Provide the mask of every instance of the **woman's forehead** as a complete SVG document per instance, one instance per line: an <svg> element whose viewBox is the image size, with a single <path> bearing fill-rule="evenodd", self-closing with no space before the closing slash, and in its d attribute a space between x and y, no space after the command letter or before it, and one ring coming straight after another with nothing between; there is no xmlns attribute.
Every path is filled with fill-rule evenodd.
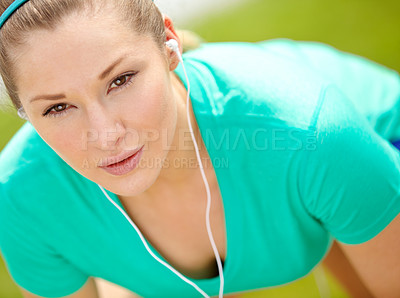
<svg viewBox="0 0 400 298"><path fill-rule="evenodd" d="M89 13L85 12L74 12L63 17L53 29L35 29L27 33L20 47L21 53L33 53L33 56L38 56L38 53L50 51L54 48L61 52L70 51L77 48L82 48L85 46L92 46L91 52L101 47L105 50L107 43L118 45L122 44L124 40L128 41L135 47L135 40L139 40L144 38L138 34L118 13L113 13L108 10L106 12L102 10L96 10L96 12Z"/></svg>
<svg viewBox="0 0 400 298"><path fill-rule="evenodd" d="M16 82L22 98L27 85L31 88L34 84L36 89L51 88L53 82L56 86L62 80L68 80L73 84L73 80L81 78L94 79L118 59L128 58L132 61L142 61L147 59L159 50L150 36L139 35L123 23L112 25L110 19L100 23L93 22L89 19L79 19L74 23L62 24L54 30L35 30L29 37L16 62Z"/></svg>

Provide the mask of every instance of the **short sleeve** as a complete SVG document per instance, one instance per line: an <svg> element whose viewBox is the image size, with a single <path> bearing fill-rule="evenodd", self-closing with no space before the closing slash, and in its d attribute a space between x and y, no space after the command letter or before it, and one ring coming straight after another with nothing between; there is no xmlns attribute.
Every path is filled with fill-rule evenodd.
<svg viewBox="0 0 400 298"><path fill-rule="evenodd" d="M341 51L329 45L318 42L302 41L302 42L285 39L277 39L260 43L278 55L294 61L298 64L302 64L309 69L313 69L318 76L326 79L338 86L341 90L361 114L368 119L368 121L375 130L386 139L395 140L400 138L400 76L396 71L372 61L364 57Z"/></svg>
<svg viewBox="0 0 400 298"><path fill-rule="evenodd" d="M0 184L0 250L5 261L9 272L15 282L21 287L34 294L45 297L60 297L72 294L82 287L89 277L79 270L62 257L56 253L48 243L45 232L41 230L26 212L22 212L23 209L18 205L18 197L9 194L12 191L6 191L7 184Z"/></svg>
<svg viewBox="0 0 400 298"><path fill-rule="evenodd" d="M321 96L310 127L314 134L315 146L308 150L302 164L302 174L299 180L299 187L304 204L309 214L317 220L339 241L349 244L357 244L365 242L374 237L392 221L400 211L400 154L393 146L374 131L366 119L359 114L353 105L337 87L331 85L325 88Z"/></svg>

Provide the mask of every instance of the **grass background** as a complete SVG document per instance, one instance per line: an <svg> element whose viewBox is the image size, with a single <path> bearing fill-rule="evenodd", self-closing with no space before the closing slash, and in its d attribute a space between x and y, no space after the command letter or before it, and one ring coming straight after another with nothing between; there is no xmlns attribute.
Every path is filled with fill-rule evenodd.
<svg viewBox="0 0 400 298"><path fill-rule="evenodd" d="M324 42L332 45L339 49L357 54L368 58L394 69L400 72L400 20L399 16L400 6L400 0L334 0L330 1L320 0L250 0L237 7L203 17L202 19L195 19L184 27L195 31L207 41L257 41L282 37L298 40L310 40ZM264 291L245 294L245 298L268 297L319 297L314 273L309 276L285 286ZM0 112L0 151L23 123L11 113ZM4 262L0 258L0 298L17 298L21 297L17 288L8 275ZM349 297L328 273L328 282L332 297Z"/></svg>

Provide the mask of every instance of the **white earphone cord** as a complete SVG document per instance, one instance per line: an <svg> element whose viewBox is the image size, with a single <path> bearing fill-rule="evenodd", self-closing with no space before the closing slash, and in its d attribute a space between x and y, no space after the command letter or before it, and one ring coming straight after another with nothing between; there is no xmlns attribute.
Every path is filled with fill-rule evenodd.
<svg viewBox="0 0 400 298"><path fill-rule="evenodd" d="M190 119L189 108L190 100L190 84L180 51L179 50L177 42L173 40L173 44L169 43L171 39L167 44L177 55L182 65L187 83L187 113L188 123L194 145L196 150L196 154L200 167L201 174L206 188L207 196L206 223L207 230L212 248L217 262L220 280L219 298L223 298L224 284L224 278L221 259L216 246L212 233L210 223L210 217L211 197L208 182L206 178L201 160L197 143L195 139ZM123 209L112 200L102 186L98 185L99 187L107 198L125 217L134 228L138 234L146 249L154 259L155 259L174 273L184 281L194 287L203 297L210 298L207 294L194 283L188 279L168 264L156 256L150 249L139 229L137 227Z"/></svg>

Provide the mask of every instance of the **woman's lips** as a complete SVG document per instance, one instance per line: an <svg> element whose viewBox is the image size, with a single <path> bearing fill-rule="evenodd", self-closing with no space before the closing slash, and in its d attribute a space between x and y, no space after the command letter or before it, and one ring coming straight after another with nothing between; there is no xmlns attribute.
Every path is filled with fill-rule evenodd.
<svg viewBox="0 0 400 298"><path fill-rule="evenodd" d="M125 175L135 169L139 163L140 159L142 155L144 146L143 145L140 149L131 151L127 151L117 156L107 158L99 164L100 169L101 168L110 174L117 176Z"/></svg>

